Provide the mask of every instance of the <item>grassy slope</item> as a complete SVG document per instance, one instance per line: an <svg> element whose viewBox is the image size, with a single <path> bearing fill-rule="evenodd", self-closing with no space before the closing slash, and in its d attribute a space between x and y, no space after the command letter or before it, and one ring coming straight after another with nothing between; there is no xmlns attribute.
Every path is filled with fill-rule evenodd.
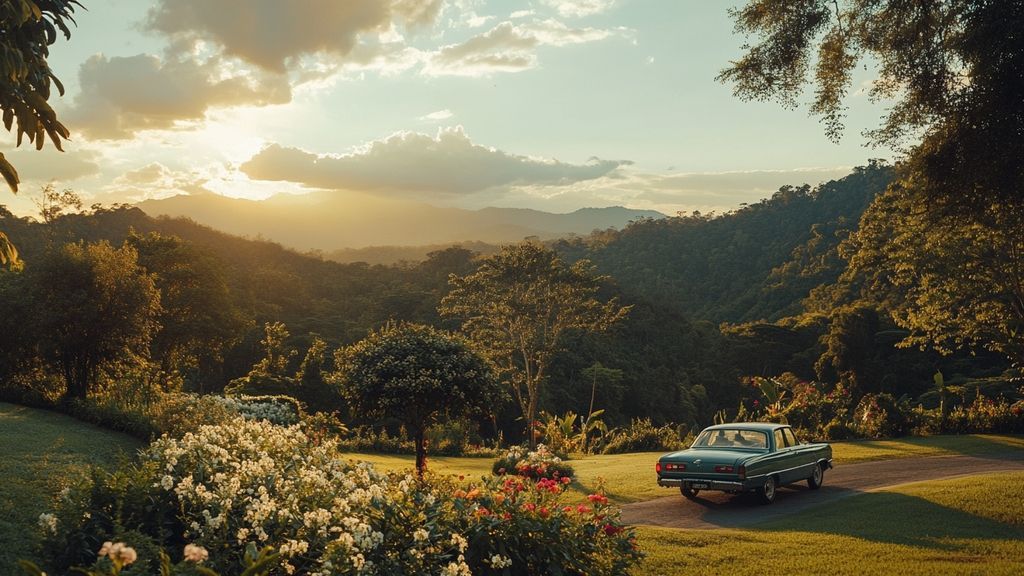
<svg viewBox="0 0 1024 576"><path fill-rule="evenodd" d="M968 435L964 436L940 436L879 441L833 442L833 453L838 464L916 456L934 456L960 454L989 454L1024 449L1024 437L1001 435ZM669 491L655 485L654 464L662 452L602 455L575 459L570 462L577 472L577 481L571 486L579 493L594 492L602 483L609 497L620 503L638 501L671 495ZM428 459L428 467L436 472L462 475L472 479L488 473L493 460L482 458L437 457ZM411 468L414 461L413 456L353 454L351 458L369 461L386 470L397 470Z"/></svg>
<svg viewBox="0 0 1024 576"><path fill-rule="evenodd" d="M638 530L641 547L648 555L638 574L840 574L863 575L918 574L1024 574L1024 472L981 475L968 482L961 480L931 481L855 496L752 529L704 531L645 528Z"/></svg>
<svg viewBox="0 0 1024 576"><path fill-rule="evenodd" d="M105 465L115 463L120 453L132 453L142 445L128 436L104 430L60 414L0 403L0 543L0 574L16 574L15 561L30 555L37 536L37 517L48 508L51 498L68 481L84 471L89 464Z"/></svg>

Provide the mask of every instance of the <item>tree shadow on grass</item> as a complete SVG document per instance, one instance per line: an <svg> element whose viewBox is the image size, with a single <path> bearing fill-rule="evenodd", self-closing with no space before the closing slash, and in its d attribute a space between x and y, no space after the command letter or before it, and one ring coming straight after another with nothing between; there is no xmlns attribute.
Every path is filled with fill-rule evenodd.
<svg viewBox="0 0 1024 576"><path fill-rule="evenodd" d="M911 546L929 549L949 551L961 549L963 540L980 539L1024 540L1024 528L935 503L924 498L893 492L872 492L862 494L783 519L769 520L750 527L754 529L769 531L784 530L843 535L876 542Z"/></svg>

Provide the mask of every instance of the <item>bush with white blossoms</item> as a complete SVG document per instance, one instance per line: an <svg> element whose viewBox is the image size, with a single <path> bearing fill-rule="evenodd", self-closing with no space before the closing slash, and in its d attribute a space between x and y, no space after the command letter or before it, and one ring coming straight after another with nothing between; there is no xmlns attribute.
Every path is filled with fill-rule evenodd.
<svg viewBox="0 0 1024 576"><path fill-rule="evenodd" d="M266 420L274 424L287 426L298 423L301 416L297 401L291 398L278 396L217 396L217 400L230 410L235 413L251 420Z"/></svg>
<svg viewBox="0 0 1024 576"><path fill-rule="evenodd" d="M446 479L415 480L411 475L380 475L368 464L345 461L332 444L311 442L298 426L281 427L262 420L237 419L223 425L206 426L177 440L163 437L141 453L141 463L125 466L110 476L95 475L92 485L73 489L60 500L53 516L40 519L49 532L46 551L56 572L95 562L96 542L120 539L138 550L138 563L157 573L159 550L178 551L175 561L200 556L193 546L203 548L204 565L225 575L236 573L242 551L269 548L278 554L272 574L526 574L556 572L568 574L624 574L639 558L631 532L617 522L617 513L602 496L585 506L558 506L562 482L535 483L514 477L488 480L467 492Z"/></svg>
<svg viewBox="0 0 1024 576"><path fill-rule="evenodd" d="M543 444L538 444L533 451L521 446L513 446L502 456L495 461L492 467L493 473L497 475L511 474L536 479L557 479L574 476L574 469L551 451Z"/></svg>

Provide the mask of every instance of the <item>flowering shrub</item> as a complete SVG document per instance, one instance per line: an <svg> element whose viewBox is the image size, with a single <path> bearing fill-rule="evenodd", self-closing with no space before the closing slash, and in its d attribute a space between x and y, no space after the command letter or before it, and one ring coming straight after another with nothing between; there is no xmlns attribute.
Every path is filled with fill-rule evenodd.
<svg viewBox="0 0 1024 576"><path fill-rule="evenodd" d="M287 426L298 423L303 413L301 405L298 401L291 397L282 395L270 396L241 396L214 397L227 408L237 414L251 420L266 420L274 424Z"/></svg>
<svg viewBox="0 0 1024 576"><path fill-rule="evenodd" d="M537 480L542 479L548 479L571 478L574 474L574 469L553 453L544 444L539 444L533 452L524 447L518 446L510 448L504 455L496 460L492 467L493 473L497 475L513 474Z"/></svg>
<svg viewBox="0 0 1024 576"><path fill-rule="evenodd" d="M46 533L46 554L54 571L60 574L70 566L92 565L102 541L124 542L137 552L138 574L159 573L161 549L174 552L180 563L197 552L186 545L202 547L208 554L203 566L224 573L235 573L242 551L270 547L277 555L271 574L538 574L624 574L639 558L631 531L623 527L605 497L594 494L586 505L559 505L564 481L531 482L517 477L492 478L461 492L451 479L416 480L410 476L378 474L369 464L344 461L330 443L313 444L297 426L285 427L238 418L224 425L205 426L179 440L162 437L141 454L141 461L109 475L96 474L92 483L64 491L54 512L40 519Z"/></svg>
<svg viewBox="0 0 1024 576"><path fill-rule="evenodd" d="M865 394L861 399L854 412L853 426L859 435L870 438L894 437L906 434L912 429L913 423L909 420L912 412L908 403L898 401L888 394Z"/></svg>

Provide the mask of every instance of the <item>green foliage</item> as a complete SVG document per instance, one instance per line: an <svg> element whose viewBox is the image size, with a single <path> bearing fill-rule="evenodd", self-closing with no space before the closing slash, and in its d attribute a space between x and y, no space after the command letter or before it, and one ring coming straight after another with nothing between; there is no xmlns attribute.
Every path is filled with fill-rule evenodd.
<svg viewBox="0 0 1024 576"><path fill-rule="evenodd" d="M203 368L208 372L210 365L220 361L226 349L239 340L245 324L222 274L217 260L207 251L173 236L163 236L157 233L143 235L131 233L126 242L136 250L140 266L153 275L156 286L159 290L162 309L159 319L159 328L152 338L152 356L160 361L162 369L166 372ZM195 386L202 392L202 379Z"/></svg>
<svg viewBox="0 0 1024 576"><path fill-rule="evenodd" d="M390 323L352 346L338 350L335 359L337 373L334 377L340 384L342 395L356 413L377 418L394 418L409 428L417 449L417 469L421 474L425 468L425 434L428 427L444 419L456 419L464 416L490 413L501 397L490 366L464 339L424 325Z"/></svg>
<svg viewBox="0 0 1024 576"><path fill-rule="evenodd" d="M5 128L10 131L16 118L17 145L21 145L24 135L41 150L47 136L58 150L62 149L61 141L69 137L70 133L57 119L56 114L47 102L51 93L51 80L62 96L65 90L48 65L49 46L56 42L58 30L63 33L66 40L71 38L68 22L73 22L72 16L75 6L81 6L76 0L14 0L0 5L0 27L5 31L0 43L4 56L0 61L0 102ZM13 191L17 192L19 179L14 167L0 154L0 173Z"/></svg>
<svg viewBox="0 0 1024 576"><path fill-rule="evenodd" d="M32 314L44 358L57 367L65 378L67 398L85 398L97 380L100 370L118 364L139 364L139 359L147 356L150 340L158 325L157 320L160 310L160 298L152 277L138 265L136 250L127 245L117 249L105 242L94 244L68 244L48 254L26 271Z"/></svg>
<svg viewBox="0 0 1024 576"><path fill-rule="evenodd" d="M602 454L621 454L635 452L672 451L684 449L689 443L682 437L678 428L668 424L661 426L654 426L649 418L633 419L628 426L614 429L608 433L607 440L602 450Z"/></svg>
<svg viewBox="0 0 1024 576"><path fill-rule="evenodd" d="M570 331L602 332L627 315L629 307L620 307L614 297L604 303L596 297L600 286L608 278L598 276L589 262L579 261L569 266L565 265L555 252L538 243L528 242L506 247L499 253L483 259L477 271L467 276L450 277L451 290L441 303L439 310L442 315L464 319L462 328L499 369L500 375L508 381L519 404L528 429L536 419L541 389L554 356L565 348L564 338Z"/></svg>
<svg viewBox="0 0 1024 576"><path fill-rule="evenodd" d="M929 215L929 200L910 185L895 186L877 200L865 215L859 230L844 247L850 258L850 267L843 279L855 297L868 296L880 302L900 326L911 331L901 344L907 346L932 347L946 354L958 349L986 348L1004 355L1017 363L1024 362L1024 289L1018 279L1024 275L1024 240L1019 232L1024 226L1024 207L1014 203L994 204L973 214L951 219Z"/></svg>

